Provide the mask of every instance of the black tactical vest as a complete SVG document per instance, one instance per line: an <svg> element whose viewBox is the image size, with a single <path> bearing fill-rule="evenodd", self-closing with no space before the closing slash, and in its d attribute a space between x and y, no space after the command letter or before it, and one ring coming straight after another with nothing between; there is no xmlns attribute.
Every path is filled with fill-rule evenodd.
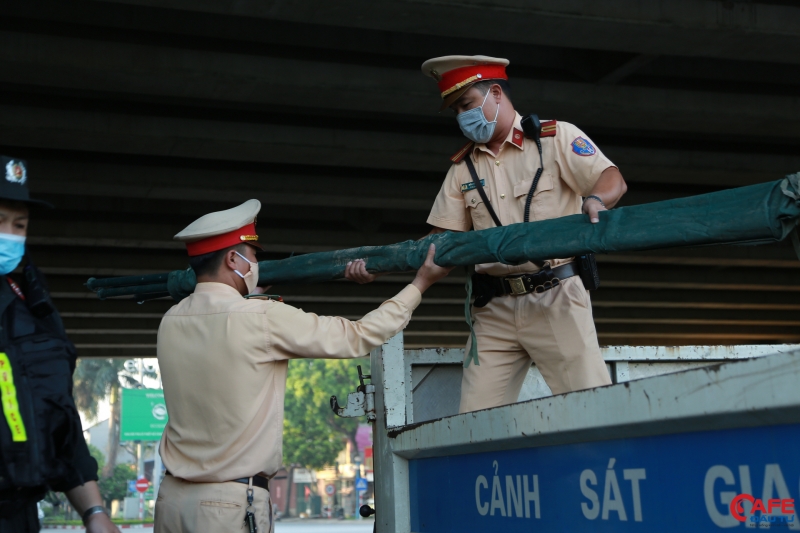
<svg viewBox="0 0 800 533"><path fill-rule="evenodd" d="M71 395L73 372L76 360L75 346L67 339L60 317L55 310L43 317L34 316L24 301L13 292L5 276L0 276L0 364L0 392L3 402L3 417L0 421L0 490L41 487L72 473L75 436L82 432L81 422Z"/></svg>

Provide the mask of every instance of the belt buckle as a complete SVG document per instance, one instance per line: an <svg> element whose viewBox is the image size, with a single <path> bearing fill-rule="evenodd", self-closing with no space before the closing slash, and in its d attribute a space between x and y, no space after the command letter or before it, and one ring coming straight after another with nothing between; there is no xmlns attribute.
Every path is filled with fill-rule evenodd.
<svg viewBox="0 0 800 533"><path fill-rule="evenodd" d="M522 295L527 293L526 289L521 277L515 278L506 278L510 286L512 294L517 295Z"/></svg>

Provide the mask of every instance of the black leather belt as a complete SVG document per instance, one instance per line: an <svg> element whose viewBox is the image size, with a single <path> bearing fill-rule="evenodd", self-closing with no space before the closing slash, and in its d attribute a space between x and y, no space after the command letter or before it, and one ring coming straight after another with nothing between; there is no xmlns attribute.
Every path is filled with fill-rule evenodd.
<svg viewBox="0 0 800 533"><path fill-rule="evenodd" d="M578 266L575 262L571 262L552 269L546 264L539 272L532 274L524 274L516 276L506 277L492 277L491 282L498 296L510 295L521 295L533 292L538 293L542 293L559 285L561 281L579 274Z"/></svg>
<svg viewBox="0 0 800 533"><path fill-rule="evenodd" d="M268 478L260 474L253 477L253 486L265 489L265 490L269 491L269 478ZM234 482L249 485L249 478L238 478L240 479L229 480L225 482ZM166 471L166 475L173 475L168 471Z"/></svg>

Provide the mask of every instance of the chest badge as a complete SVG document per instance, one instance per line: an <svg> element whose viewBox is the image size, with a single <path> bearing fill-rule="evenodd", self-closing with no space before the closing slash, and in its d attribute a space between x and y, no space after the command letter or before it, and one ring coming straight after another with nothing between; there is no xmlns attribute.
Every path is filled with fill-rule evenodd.
<svg viewBox="0 0 800 533"><path fill-rule="evenodd" d="M476 189L476 184L473 182L469 182L461 185L461 192L464 193ZM481 178L480 183L482 187L485 187L485 180Z"/></svg>
<svg viewBox="0 0 800 533"><path fill-rule="evenodd" d="M595 154L596 150L594 146L587 140L580 136L573 140L571 144L573 152L578 155L583 156L591 156Z"/></svg>

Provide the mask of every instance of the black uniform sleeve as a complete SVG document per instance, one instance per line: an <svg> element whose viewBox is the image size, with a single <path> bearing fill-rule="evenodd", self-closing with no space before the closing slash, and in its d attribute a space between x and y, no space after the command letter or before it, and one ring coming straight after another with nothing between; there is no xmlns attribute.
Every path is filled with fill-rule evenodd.
<svg viewBox="0 0 800 533"><path fill-rule="evenodd" d="M74 453L69 471L62 479L50 484L51 489L60 492L66 492L89 481L98 481L98 463L90 454L82 431L80 420L78 416L72 442ZM77 357L77 353L72 343L68 341L68 348L70 352L70 374L74 375ZM53 312L48 318L60 331L64 331L63 323L58 312ZM74 410L74 405L72 380L69 382L69 398ZM77 418L77 409L75 413Z"/></svg>
<svg viewBox="0 0 800 533"><path fill-rule="evenodd" d="M75 452L72 464L73 467L67 475L56 483L51 483L51 489L60 492L66 492L89 481L98 481L98 466L96 461L90 454L82 433L79 433L74 444L75 448Z"/></svg>

